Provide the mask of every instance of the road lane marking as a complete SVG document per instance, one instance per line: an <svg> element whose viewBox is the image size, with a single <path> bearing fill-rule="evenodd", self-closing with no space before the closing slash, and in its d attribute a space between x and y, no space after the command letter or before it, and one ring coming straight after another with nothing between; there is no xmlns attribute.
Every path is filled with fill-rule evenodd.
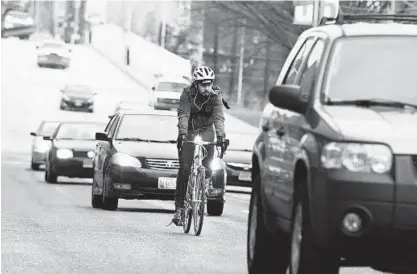
<svg viewBox="0 0 417 274"><path fill-rule="evenodd" d="M6 161L1 161L2 164L18 165L25 165L29 164L27 162L17 161L10 161L4 160Z"/></svg>
<svg viewBox="0 0 417 274"><path fill-rule="evenodd" d="M75 197L71 195L65 191L59 186L55 186L57 187L55 189L62 194L68 198L70 198L72 200L76 200L76 197Z"/></svg>

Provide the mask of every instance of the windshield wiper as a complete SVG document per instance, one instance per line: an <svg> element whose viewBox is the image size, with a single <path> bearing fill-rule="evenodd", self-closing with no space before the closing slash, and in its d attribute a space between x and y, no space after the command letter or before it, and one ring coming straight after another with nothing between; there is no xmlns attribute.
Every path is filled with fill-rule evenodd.
<svg viewBox="0 0 417 274"><path fill-rule="evenodd" d="M333 101L329 99L326 103L328 105L354 105L366 107L377 106L385 106L403 108L407 107L411 107L417 109L417 105L405 102L398 101L387 99L377 98L373 98L371 99L367 99L349 100Z"/></svg>
<svg viewBox="0 0 417 274"><path fill-rule="evenodd" d="M160 143L176 143L176 141L174 140L153 140L149 139L135 138L118 138L115 140L120 141L128 141L143 142Z"/></svg>

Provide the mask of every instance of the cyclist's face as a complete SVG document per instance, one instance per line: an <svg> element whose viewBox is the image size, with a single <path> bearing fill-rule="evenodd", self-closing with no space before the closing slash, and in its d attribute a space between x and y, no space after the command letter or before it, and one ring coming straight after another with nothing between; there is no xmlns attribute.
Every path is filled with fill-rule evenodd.
<svg viewBox="0 0 417 274"><path fill-rule="evenodd" d="M211 92L213 86L213 82L204 83L200 82L199 84L198 82L198 89L200 93L201 94L205 96L208 96Z"/></svg>

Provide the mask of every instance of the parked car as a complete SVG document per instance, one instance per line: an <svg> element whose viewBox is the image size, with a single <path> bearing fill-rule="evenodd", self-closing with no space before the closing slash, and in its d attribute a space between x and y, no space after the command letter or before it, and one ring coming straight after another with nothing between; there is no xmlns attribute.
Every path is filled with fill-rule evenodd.
<svg viewBox="0 0 417 274"><path fill-rule="evenodd" d="M49 150L51 145L50 141L44 140L43 137L46 136L51 136L54 132L58 126L60 122L58 121L52 121L42 120L36 132L31 132L30 135L35 137L32 142L31 151L31 168L34 170L39 170L40 165L45 165L46 155Z"/></svg>
<svg viewBox="0 0 417 274"><path fill-rule="evenodd" d="M144 199L173 200L176 187L176 179L179 166L176 143L177 135L177 117L174 112L153 110L154 111L123 111L113 114L105 130L97 133L95 138L99 141L96 151L94 161L94 181L93 179L91 200L93 208L101 208L109 210L117 210L119 199ZM213 174L213 194L209 198L207 208L209 215L222 215L224 205L225 173L221 162L217 161L219 166Z"/></svg>
<svg viewBox="0 0 417 274"><path fill-rule="evenodd" d="M154 105L155 109L164 110L174 110L178 109L180 97L183 91L186 86L190 85L189 81L182 77L176 76L162 76L157 79L156 84L152 88L154 96Z"/></svg>
<svg viewBox="0 0 417 274"><path fill-rule="evenodd" d="M27 40L30 36L36 32L36 25L31 15L27 12L16 8L9 11L4 15L4 19L2 19L2 23L1 36L2 38L13 37L17 37L20 39ZM2 11L3 13L3 6Z"/></svg>
<svg viewBox="0 0 417 274"><path fill-rule="evenodd" d="M49 39L43 42L39 45L36 46L37 50L37 65L40 67L53 67L65 69L70 66L71 58L71 50L65 42L58 40Z"/></svg>
<svg viewBox="0 0 417 274"><path fill-rule="evenodd" d="M96 93L89 87L84 85L74 84L67 84L61 91L61 95L60 110L80 110L87 111L91 113L94 112L94 101Z"/></svg>
<svg viewBox="0 0 417 274"><path fill-rule="evenodd" d="M141 101L120 101L116 106L114 112L122 111L127 110L149 110L154 109L153 106L154 105L149 103L151 102Z"/></svg>
<svg viewBox="0 0 417 274"><path fill-rule="evenodd" d="M103 130L105 128L105 124L97 122L62 122L58 127L52 136L44 136L43 139L51 141L51 147L47 154L45 173L45 181L52 183L56 183L59 176L62 176L74 178L92 178L93 174L93 160L95 147L97 143L95 139L95 132Z"/></svg>
<svg viewBox="0 0 417 274"><path fill-rule="evenodd" d="M270 105L266 109L261 122L262 131L258 137L253 148L252 168L253 185L250 203L247 255L249 273L261 273L272 268L276 274L285 274L289 265L292 272L302 274L317 273L338 274L340 266L369 266L380 271L392 273L417 273L417 107L415 70L417 63L417 25L385 23L389 20L401 21L401 16L378 15L347 15L337 18L336 22L309 29L301 34L283 66L276 84L269 94ZM411 16L405 20L417 22L417 16ZM368 20L377 20L372 23L354 23Z"/></svg>

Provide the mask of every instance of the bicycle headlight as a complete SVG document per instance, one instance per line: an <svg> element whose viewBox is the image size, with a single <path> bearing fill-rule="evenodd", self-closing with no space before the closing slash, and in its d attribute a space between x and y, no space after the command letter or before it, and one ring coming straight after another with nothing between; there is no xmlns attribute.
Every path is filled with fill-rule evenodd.
<svg viewBox="0 0 417 274"><path fill-rule="evenodd" d="M61 159L65 159L72 158L73 156L73 151L69 149L58 149L56 153L57 158Z"/></svg>
<svg viewBox="0 0 417 274"><path fill-rule="evenodd" d="M194 138L194 142L199 143L203 142L202 138L200 138L202 137L198 135Z"/></svg>
<svg viewBox="0 0 417 274"><path fill-rule="evenodd" d="M123 153L116 153L116 154L112 156L112 163L117 165L125 167L129 166L133 167L140 168L142 167L141 163L138 159L131 156L127 154Z"/></svg>
<svg viewBox="0 0 417 274"><path fill-rule="evenodd" d="M355 172L373 172L381 174L391 170L393 158L392 152L388 146L379 144L368 144L346 143L339 143L333 142L324 146L321 155L321 162L323 167L330 169L336 169L345 168L348 170Z"/></svg>

